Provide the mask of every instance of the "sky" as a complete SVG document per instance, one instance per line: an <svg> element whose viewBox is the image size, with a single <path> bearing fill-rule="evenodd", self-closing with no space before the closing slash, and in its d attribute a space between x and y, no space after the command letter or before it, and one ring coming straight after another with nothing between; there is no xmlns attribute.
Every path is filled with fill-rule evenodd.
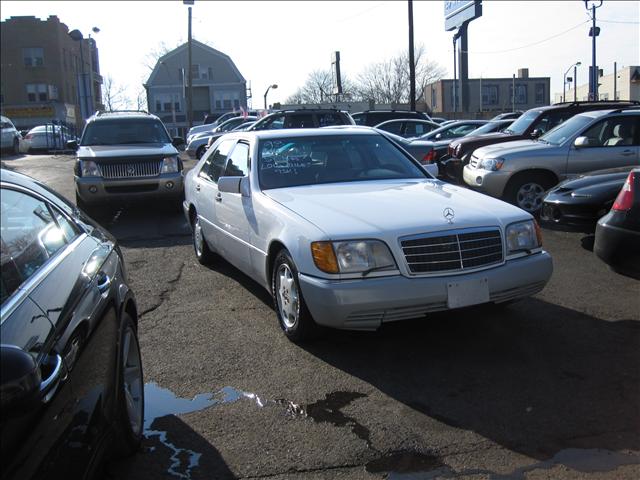
<svg viewBox="0 0 640 480"><path fill-rule="evenodd" d="M380 1L216 1L194 0L192 37L230 56L252 89L254 107L261 107L266 87L275 83L279 87L269 91L269 103L284 101L303 85L311 71L330 69L332 52L340 50L342 74L354 79L369 65L384 61L408 49L408 2L403 0ZM483 16L472 21L468 27L469 73L470 78L511 77L520 68L528 68L530 76L551 77L551 100L554 93L561 92L563 75L579 60L582 64L578 69L578 85L586 84L592 49L591 39L588 35L591 21L583 0L555 1L505 1L483 0ZM28 14L45 20L50 15L57 15L71 30L78 29L86 36L97 26L101 32L92 35L99 49L101 74L128 88L132 97L151 72L147 66L150 51L157 51L162 43L171 48L187 41L187 8L181 0L131 1L0 1L1 19ZM631 65L640 65L640 2L605 0L596 13L597 25L602 29L597 41L597 62L605 75L613 72L615 61L618 69ZM439 63L447 72L446 78L453 78L453 33L444 30L444 1L413 1L414 45L424 45L428 59Z"/></svg>

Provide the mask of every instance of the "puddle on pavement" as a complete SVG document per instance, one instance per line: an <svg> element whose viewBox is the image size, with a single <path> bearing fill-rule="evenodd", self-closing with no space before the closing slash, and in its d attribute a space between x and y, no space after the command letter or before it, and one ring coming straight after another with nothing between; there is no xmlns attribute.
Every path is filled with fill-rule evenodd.
<svg viewBox="0 0 640 480"><path fill-rule="evenodd" d="M426 472L440 468L445 466L441 459L438 457L409 450L403 450L388 453L381 457L367 463L365 466L366 471L370 473L375 473L392 472L395 474L400 474Z"/></svg>
<svg viewBox="0 0 640 480"><path fill-rule="evenodd" d="M169 415L177 415L199 411L214 405L227 404L246 399L255 402L260 408L266 404L256 394L244 392L227 386L215 393L206 393L197 395L191 399L178 397L170 390L158 386L155 382L145 384L145 411L144 434L147 439L155 437L172 452L170 459L171 464L167 471L172 476L183 479L190 479L192 470L199 465L200 458L202 454L189 449L177 447L167 439L168 432L150 428L156 419Z"/></svg>

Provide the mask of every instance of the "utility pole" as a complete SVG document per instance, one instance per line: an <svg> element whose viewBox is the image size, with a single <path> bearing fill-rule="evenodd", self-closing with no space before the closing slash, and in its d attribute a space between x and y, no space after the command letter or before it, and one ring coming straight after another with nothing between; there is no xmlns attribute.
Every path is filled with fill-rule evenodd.
<svg viewBox="0 0 640 480"><path fill-rule="evenodd" d="M512 111L515 112L515 74L513 74L512 85Z"/></svg>
<svg viewBox="0 0 640 480"><path fill-rule="evenodd" d="M588 35L592 37L592 63L590 75L589 98L590 100L595 101L599 100L598 89L598 70L596 62L596 38L599 34L600 30L596 25L596 9L602 6L603 0L599 0L598 5L594 0L591 6L592 21L593 23ZM585 8L589 11L589 0L584 0Z"/></svg>
<svg viewBox="0 0 640 480"><path fill-rule="evenodd" d="M412 0L408 0L409 40L409 64L410 86L410 110L415 112L416 108L416 99L415 101L416 94L415 87L416 87L414 55L414 40L413 17L413 9Z"/></svg>
<svg viewBox="0 0 640 480"><path fill-rule="evenodd" d="M467 32L468 26L468 22L464 22L458 29L458 34L460 37L459 64L460 92L460 102L461 112L468 112L469 110L468 60L468 37Z"/></svg>
<svg viewBox="0 0 640 480"><path fill-rule="evenodd" d="M617 95L617 62L614 62L614 80L613 97L613 101L618 100Z"/></svg>
<svg viewBox="0 0 640 480"><path fill-rule="evenodd" d="M574 95L574 102L578 101L577 100L577 68L578 64L577 62L574 66L574 75L573 79Z"/></svg>
<svg viewBox="0 0 640 480"><path fill-rule="evenodd" d="M193 126L193 109L192 98L193 100L192 91L193 76L192 67L192 5L194 4L194 0L183 0L183 4L188 5L188 81L187 104L187 112L188 130Z"/></svg>

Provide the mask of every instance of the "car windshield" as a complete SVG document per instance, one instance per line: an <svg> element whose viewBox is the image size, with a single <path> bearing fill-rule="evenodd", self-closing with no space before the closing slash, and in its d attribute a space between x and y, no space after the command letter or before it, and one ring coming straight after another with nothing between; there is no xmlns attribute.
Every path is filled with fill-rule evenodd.
<svg viewBox="0 0 640 480"><path fill-rule="evenodd" d="M86 146L109 145L132 144L172 143L163 125L159 120L147 119L129 118L131 119L124 119L90 122L85 129L81 141L81 145Z"/></svg>
<svg viewBox="0 0 640 480"><path fill-rule="evenodd" d="M472 136L499 131L501 126L505 126L507 124L505 123L492 121L466 134L465 136Z"/></svg>
<svg viewBox="0 0 640 480"><path fill-rule="evenodd" d="M508 129L504 130L504 132L509 134L516 135L522 135L532 123L540 115L541 111L539 110L531 110L526 112L513 122Z"/></svg>
<svg viewBox="0 0 640 480"><path fill-rule="evenodd" d="M554 145L559 145L565 142L569 138L588 124L592 120L588 117L577 115L560 124L542 136L537 140Z"/></svg>
<svg viewBox="0 0 640 480"><path fill-rule="evenodd" d="M420 166L415 163L388 140L381 135L334 135L285 137L260 141L258 147L258 158L260 186L262 190L328 183L412 178L423 179L427 176Z"/></svg>

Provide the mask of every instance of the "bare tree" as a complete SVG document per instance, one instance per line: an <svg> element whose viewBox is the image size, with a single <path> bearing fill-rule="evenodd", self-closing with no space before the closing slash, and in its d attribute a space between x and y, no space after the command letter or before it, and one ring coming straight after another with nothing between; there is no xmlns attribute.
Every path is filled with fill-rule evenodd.
<svg viewBox="0 0 640 480"><path fill-rule="evenodd" d="M143 60L143 64L150 70L154 69L159 59L166 54L185 43L181 37L174 46L171 46L162 41L148 52L145 56Z"/></svg>
<svg viewBox="0 0 640 480"><path fill-rule="evenodd" d="M104 79L102 90L102 102L107 110L112 111L127 108L130 102L127 93L127 87L116 82L111 75L107 75Z"/></svg>
<svg viewBox="0 0 640 480"><path fill-rule="evenodd" d="M315 70L308 75L304 85L291 96L287 98L286 103L292 104L299 103L324 103L333 101L335 98L333 94L333 82L332 75L330 70ZM343 88L343 92L348 93L352 88L351 82L347 77L343 75L341 81Z"/></svg>
<svg viewBox="0 0 640 480"><path fill-rule="evenodd" d="M409 67L409 57L408 52L402 52L387 60L367 66L363 72L358 75L355 87L355 97L362 101L372 100L377 103L409 103L410 86ZM424 45L419 45L415 50L414 59L416 78L416 87L417 101L424 101L424 90L427 85L443 77L446 70L436 62L429 60L426 56Z"/></svg>

